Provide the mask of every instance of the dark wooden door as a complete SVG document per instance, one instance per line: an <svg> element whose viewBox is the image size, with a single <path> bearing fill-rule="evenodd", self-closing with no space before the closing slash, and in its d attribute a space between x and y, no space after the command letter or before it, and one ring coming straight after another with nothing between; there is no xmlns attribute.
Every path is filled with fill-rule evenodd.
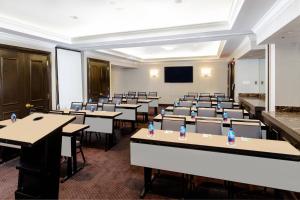
<svg viewBox="0 0 300 200"><path fill-rule="evenodd" d="M25 78L24 73L25 75L24 67L23 62L24 64L24 55L15 51L5 50L0 50L1 68L0 95L1 93L0 102L0 107L1 111L0 118L5 119L9 118L12 113L16 113L18 117L19 116L25 116L26 112L24 108L26 98L25 93Z"/></svg>
<svg viewBox="0 0 300 200"><path fill-rule="evenodd" d="M50 68L47 66L49 65L48 60L48 56L45 55L29 54L27 56L27 63L28 77L27 75L29 85L28 86L29 90L27 90L27 103L31 104L32 105L36 108L42 110L47 110L49 109L50 99L50 91L49 82L50 82L48 74L50 74Z"/></svg>
<svg viewBox="0 0 300 200"><path fill-rule="evenodd" d="M24 117L29 114L26 104L30 104L37 108L49 109L50 103L50 67L48 64L48 55L28 52L10 48L5 50L4 48L0 50L0 71L1 69L0 78L0 118L1 120L10 118L12 113L16 113L18 118Z"/></svg>
<svg viewBox="0 0 300 200"><path fill-rule="evenodd" d="M99 98L99 96L103 95L107 96L110 92L110 63L107 61L92 59L88 58L88 98L91 98L95 100Z"/></svg>

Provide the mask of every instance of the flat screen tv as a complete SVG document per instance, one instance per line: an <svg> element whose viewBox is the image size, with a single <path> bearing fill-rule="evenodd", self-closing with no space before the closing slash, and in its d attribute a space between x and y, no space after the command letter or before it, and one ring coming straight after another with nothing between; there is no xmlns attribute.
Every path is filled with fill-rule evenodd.
<svg viewBox="0 0 300 200"><path fill-rule="evenodd" d="M164 68L165 80L166 83L192 83L193 81L193 66L182 66L178 67L166 67Z"/></svg>

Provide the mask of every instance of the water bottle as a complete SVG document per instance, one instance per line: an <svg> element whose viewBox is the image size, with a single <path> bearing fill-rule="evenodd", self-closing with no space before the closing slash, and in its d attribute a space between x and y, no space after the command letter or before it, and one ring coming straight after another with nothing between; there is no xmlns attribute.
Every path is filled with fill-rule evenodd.
<svg viewBox="0 0 300 200"><path fill-rule="evenodd" d="M217 105L217 109L221 109L221 105L218 101Z"/></svg>
<svg viewBox="0 0 300 200"><path fill-rule="evenodd" d="M226 121L227 121L228 117L228 113L226 112L224 112L223 115L223 120Z"/></svg>
<svg viewBox="0 0 300 200"><path fill-rule="evenodd" d="M161 116L164 116L165 114L165 109L162 109L161 112Z"/></svg>
<svg viewBox="0 0 300 200"><path fill-rule="evenodd" d="M79 106L76 106L75 109L75 111L79 111Z"/></svg>
<svg viewBox="0 0 300 200"><path fill-rule="evenodd" d="M194 110L191 112L191 116L193 120L196 116L196 112Z"/></svg>
<svg viewBox="0 0 300 200"><path fill-rule="evenodd" d="M234 145L235 143L235 134L232 128L230 128L228 132L228 136L227 137L229 146L230 145Z"/></svg>
<svg viewBox="0 0 300 200"><path fill-rule="evenodd" d="M14 124L15 121L16 123L17 117L15 113L12 113L11 116L11 120Z"/></svg>
<svg viewBox="0 0 300 200"><path fill-rule="evenodd" d="M88 101L90 103L92 103L92 99L90 97Z"/></svg>
<svg viewBox="0 0 300 200"><path fill-rule="evenodd" d="M57 104L56 109L59 110L60 110L60 106L61 105Z"/></svg>
<svg viewBox="0 0 300 200"><path fill-rule="evenodd" d="M150 122L148 126L148 131L150 136L153 136L154 134L154 127L153 122Z"/></svg>
<svg viewBox="0 0 300 200"><path fill-rule="evenodd" d="M92 113L93 112L95 111L95 107L93 106L92 105L90 109Z"/></svg>
<svg viewBox="0 0 300 200"><path fill-rule="evenodd" d="M186 129L184 125L181 125L180 128L180 138L185 138L186 134Z"/></svg>

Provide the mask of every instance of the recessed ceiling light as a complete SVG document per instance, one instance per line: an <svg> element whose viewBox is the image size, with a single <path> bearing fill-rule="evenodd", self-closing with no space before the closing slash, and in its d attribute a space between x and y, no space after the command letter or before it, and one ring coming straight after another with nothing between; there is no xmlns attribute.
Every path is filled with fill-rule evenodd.
<svg viewBox="0 0 300 200"><path fill-rule="evenodd" d="M70 16L71 19L77 20L78 18L78 16Z"/></svg>
<svg viewBox="0 0 300 200"><path fill-rule="evenodd" d="M175 0L175 3L179 3L178 4L183 2L183 0Z"/></svg>

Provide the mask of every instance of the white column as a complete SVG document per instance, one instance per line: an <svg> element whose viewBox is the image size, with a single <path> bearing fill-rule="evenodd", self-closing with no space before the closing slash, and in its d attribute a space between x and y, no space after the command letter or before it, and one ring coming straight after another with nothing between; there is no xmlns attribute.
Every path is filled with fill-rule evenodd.
<svg viewBox="0 0 300 200"><path fill-rule="evenodd" d="M266 68L265 79L267 84L266 85L266 111L275 111L275 103L276 97L275 99L276 80L275 71L276 73L275 66L276 68L275 57L275 44L269 44L268 46L267 44L266 58L265 60L266 64Z"/></svg>

